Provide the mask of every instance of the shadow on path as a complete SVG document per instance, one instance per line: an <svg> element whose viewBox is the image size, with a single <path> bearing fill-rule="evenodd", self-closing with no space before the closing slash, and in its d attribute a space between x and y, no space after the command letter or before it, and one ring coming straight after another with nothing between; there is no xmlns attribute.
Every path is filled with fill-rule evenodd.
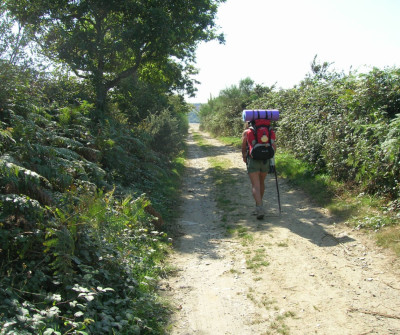
<svg viewBox="0 0 400 335"><path fill-rule="evenodd" d="M220 240L230 239L227 234L226 227L244 225L251 231L269 230L274 226L282 226L312 243L321 247L332 247L355 240L347 236L336 237L327 232L324 226L333 225L333 220L311 204L310 200L301 191L291 188L287 181L279 179L280 199L283 213L279 216L275 176L269 175L266 180L266 190L264 199L267 204L267 216L262 220L258 220L250 213L254 208L249 181L244 164L240 160L235 161L235 165L224 172L234 178L235 182L231 185L227 185L222 193L217 191L212 178L213 169L207 163L207 158L216 157L223 159L235 153L240 159L240 151L233 147L209 144L204 149L196 144L190 135L188 143L188 150L187 165L182 195L183 199L183 213L180 222L182 236L176 242L179 252L190 253L198 253L201 258L204 254L208 257L218 257L216 250ZM217 208L215 198L223 197L224 205L222 210ZM238 167L241 162L243 165Z"/></svg>

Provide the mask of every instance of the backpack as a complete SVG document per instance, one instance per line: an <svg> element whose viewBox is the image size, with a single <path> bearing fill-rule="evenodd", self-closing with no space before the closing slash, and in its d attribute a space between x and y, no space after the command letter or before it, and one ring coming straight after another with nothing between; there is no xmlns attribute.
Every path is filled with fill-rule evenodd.
<svg viewBox="0 0 400 335"><path fill-rule="evenodd" d="M265 161L274 157L274 150L271 144L271 136L275 140L275 135L270 125L270 120L262 119L258 119L251 122L247 135L247 139L249 154L253 159L258 160L263 160Z"/></svg>

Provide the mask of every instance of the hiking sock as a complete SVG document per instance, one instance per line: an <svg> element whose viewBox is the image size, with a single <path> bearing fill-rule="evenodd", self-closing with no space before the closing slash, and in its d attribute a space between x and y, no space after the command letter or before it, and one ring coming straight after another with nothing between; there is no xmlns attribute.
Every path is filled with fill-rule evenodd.
<svg viewBox="0 0 400 335"><path fill-rule="evenodd" d="M259 207L263 208L263 204L262 203L259 205L258 206L256 202L254 209L251 213L251 215L252 215L256 216L258 213L258 212L257 208Z"/></svg>
<svg viewBox="0 0 400 335"><path fill-rule="evenodd" d="M262 206L256 206L257 219L263 219L264 215L264 210Z"/></svg>

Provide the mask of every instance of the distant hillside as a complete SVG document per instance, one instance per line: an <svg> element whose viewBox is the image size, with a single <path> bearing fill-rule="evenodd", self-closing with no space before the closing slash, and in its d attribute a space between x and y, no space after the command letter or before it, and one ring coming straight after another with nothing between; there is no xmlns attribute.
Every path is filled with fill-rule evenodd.
<svg viewBox="0 0 400 335"><path fill-rule="evenodd" d="M194 110L189 113L189 123L199 123L198 113L202 104L200 103L195 103L191 105L194 107Z"/></svg>

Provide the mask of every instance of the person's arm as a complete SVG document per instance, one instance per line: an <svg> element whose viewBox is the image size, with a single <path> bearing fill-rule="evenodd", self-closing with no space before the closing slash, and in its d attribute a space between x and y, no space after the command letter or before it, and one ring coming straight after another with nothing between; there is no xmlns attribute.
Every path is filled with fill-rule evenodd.
<svg viewBox="0 0 400 335"><path fill-rule="evenodd" d="M277 148L276 145L276 135L274 131L272 129L271 134L271 144L273 148L275 153L276 153Z"/></svg>
<svg viewBox="0 0 400 335"><path fill-rule="evenodd" d="M242 135L242 157L244 162L247 163L247 131L244 131Z"/></svg>
<svg viewBox="0 0 400 335"><path fill-rule="evenodd" d="M277 149L275 141L272 143L272 146L274 150L275 153Z"/></svg>

